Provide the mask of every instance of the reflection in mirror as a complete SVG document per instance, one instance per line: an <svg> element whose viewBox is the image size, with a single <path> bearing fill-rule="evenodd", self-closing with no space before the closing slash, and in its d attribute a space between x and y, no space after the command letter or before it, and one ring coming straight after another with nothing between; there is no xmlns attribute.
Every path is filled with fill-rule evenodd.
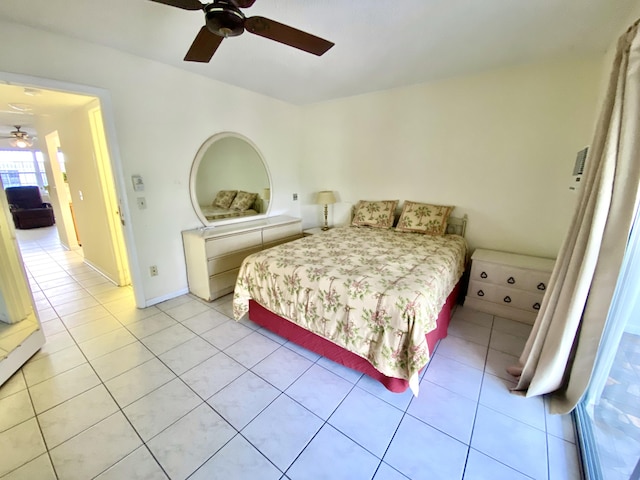
<svg viewBox="0 0 640 480"><path fill-rule="evenodd" d="M268 211L271 192L270 178L264 161L256 146L247 138L237 133L225 132L213 136L204 143L197 153L191 170L190 187L191 198L196 213L205 225L210 225L215 223L236 221L243 219L252 219L259 215L265 215Z"/></svg>

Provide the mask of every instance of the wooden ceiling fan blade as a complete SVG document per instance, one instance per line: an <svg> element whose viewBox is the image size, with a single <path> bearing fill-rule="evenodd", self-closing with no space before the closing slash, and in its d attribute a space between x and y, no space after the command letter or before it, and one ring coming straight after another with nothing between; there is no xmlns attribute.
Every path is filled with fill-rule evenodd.
<svg viewBox="0 0 640 480"><path fill-rule="evenodd" d="M188 10L203 10L203 4L198 0L151 0L151 1L183 9Z"/></svg>
<svg viewBox="0 0 640 480"><path fill-rule="evenodd" d="M214 34L208 30L206 26L203 26L197 35L184 58L184 61L189 61L205 63L209 62L224 38Z"/></svg>
<svg viewBox="0 0 640 480"><path fill-rule="evenodd" d="M245 29L252 33L307 52L321 56L335 44L324 39L266 18L258 16L245 19Z"/></svg>
<svg viewBox="0 0 640 480"><path fill-rule="evenodd" d="M255 2L255 0L231 0L231 1L236 7L241 8L248 8L252 6Z"/></svg>

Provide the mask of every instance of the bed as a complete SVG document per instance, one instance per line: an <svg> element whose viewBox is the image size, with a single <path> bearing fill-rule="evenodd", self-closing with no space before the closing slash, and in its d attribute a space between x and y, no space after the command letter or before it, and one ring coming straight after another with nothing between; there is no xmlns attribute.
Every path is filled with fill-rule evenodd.
<svg viewBox="0 0 640 480"><path fill-rule="evenodd" d="M466 264L467 246L463 236L467 219L447 218L444 228L461 234L426 235L392 228L376 228L361 225L336 228L251 255L242 263L234 294L234 316L238 320L248 312L251 320L281 336L339 363L362 372L379 381L390 391L401 392L409 388L418 395L419 373L429 361L431 353L440 339L446 336L451 310L456 301L458 285Z"/></svg>

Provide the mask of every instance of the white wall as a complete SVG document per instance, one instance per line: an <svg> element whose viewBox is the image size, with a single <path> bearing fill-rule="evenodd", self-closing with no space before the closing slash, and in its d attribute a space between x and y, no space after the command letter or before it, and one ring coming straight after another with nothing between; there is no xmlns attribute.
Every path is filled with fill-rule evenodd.
<svg viewBox="0 0 640 480"><path fill-rule="evenodd" d="M327 189L336 191L344 205L334 205L333 216L339 221L346 206L360 199L392 199L420 201L457 206L455 214L469 213L468 238L471 246L553 257L559 249L572 214L577 197L568 188L576 153L590 141L593 128L602 61L599 57L525 66L488 72L477 75L370 94L304 107L304 162L302 207L305 227L322 224L321 206L312 205L315 192Z"/></svg>
<svg viewBox="0 0 640 480"><path fill-rule="evenodd" d="M618 26L618 31L614 38L611 39L611 41L603 58L602 64L601 83L599 104L603 101L606 94L606 90L608 86L613 63L616 54L618 41L619 39L631 25L640 19L640 2L638 2L633 10L629 14L625 20Z"/></svg>
<svg viewBox="0 0 640 480"><path fill-rule="evenodd" d="M187 290L186 273L180 231L201 226L191 204L188 188L191 163L200 145L213 134L222 131L236 131L251 139L261 149L273 177L272 212L299 215L298 203L291 200L293 192L299 191L298 162L300 157L299 112L297 107L155 62L76 40L0 21L0 70L102 88L110 93L117 138L112 157L121 162L123 174L120 186L125 188L126 202L129 206L132 231L144 298L149 304ZM143 175L147 209L138 211L130 177L135 174ZM147 270L149 265L158 265L158 277L150 277Z"/></svg>

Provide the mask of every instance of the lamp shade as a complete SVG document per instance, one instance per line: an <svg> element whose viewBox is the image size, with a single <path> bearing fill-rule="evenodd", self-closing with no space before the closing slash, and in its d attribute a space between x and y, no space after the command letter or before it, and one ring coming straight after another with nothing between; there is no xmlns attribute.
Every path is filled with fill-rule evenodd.
<svg viewBox="0 0 640 480"><path fill-rule="evenodd" d="M316 204L321 204L325 205L332 204L336 203L336 201L333 191L320 191L317 195L316 200Z"/></svg>

